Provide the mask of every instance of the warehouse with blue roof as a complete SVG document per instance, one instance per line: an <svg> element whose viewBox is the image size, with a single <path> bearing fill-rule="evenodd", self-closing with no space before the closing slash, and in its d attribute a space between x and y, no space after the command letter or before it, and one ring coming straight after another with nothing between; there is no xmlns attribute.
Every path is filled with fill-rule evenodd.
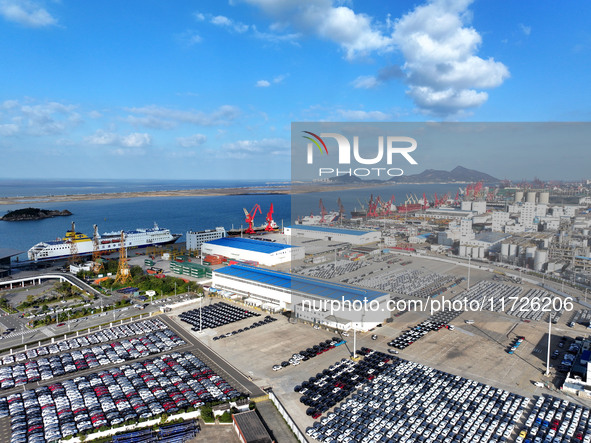
<svg viewBox="0 0 591 443"><path fill-rule="evenodd" d="M266 307L270 310L293 310L297 317L307 321L347 330L353 327L359 330L371 329L389 315L386 308L386 304L390 298L390 294L386 292L338 283L295 274L243 265L233 265L213 271L212 288L229 291L244 297L246 302ZM356 306L373 303L380 308L376 310L376 315L367 315L358 311L347 312L331 312L332 302L346 302ZM311 306L316 309L304 309Z"/></svg>
<svg viewBox="0 0 591 443"><path fill-rule="evenodd" d="M380 231L361 230L340 228L328 226L306 225L294 225L283 228L286 235L331 241L345 242L355 245L360 245L379 242L381 239L381 235Z"/></svg>
<svg viewBox="0 0 591 443"><path fill-rule="evenodd" d="M289 245L275 242L236 237L226 237L203 243L201 247L201 251L202 255L220 255L232 259L243 261L254 261L266 266L273 266L304 258L304 249L300 247L293 247Z"/></svg>

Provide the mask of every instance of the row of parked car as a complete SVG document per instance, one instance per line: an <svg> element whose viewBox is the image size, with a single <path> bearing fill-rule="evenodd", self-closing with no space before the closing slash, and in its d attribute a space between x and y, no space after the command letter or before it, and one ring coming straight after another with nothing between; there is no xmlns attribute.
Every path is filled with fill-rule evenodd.
<svg viewBox="0 0 591 443"><path fill-rule="evenodd" d="M11 443L39 442L54 441L85 431L158 416L164 413L174 413L184 408L201 406L207 402L224 401L239 397L240 393L191 353L175 353L94 373L81 377L0 398L0 417L10 416L12 434Z"/></svg>
<svg viewBox="0 0 591 443"><path fill-rule="evenodd" d="M288 361L284 361L280 364L273 365L273 371L281 370L281 369L290 365L295 366L299 365L301 362L306 361L332 349L333 349L346 343L346 341L336 337L332 337L332 339L321 342L318 344L294 354L292 356Z"/></svg>
<svg viewBox="0 0 591 443"><path fill-rule="evenodd" d="M247 318L255 316L257 318L260 314L249 311L243 308L232 305L223 302L219 302L181 313L179 317L182 321L186 322L193 326L192 330L196 331L202 328L214 328L238 321Z"/></svg>
<svg viewBox="0 0 591 443"><path fill-rule="evenodd" d="M591 443L591 427L589 422L590 408L579 405L549 395L545 395L538 398L526 420L525 425L516 440L517 443L565 443L578 442Z"/></svg>
<svg viewBox="0 0 591 443"><path fill-rule="evenodd" d="M109 344L96 345L74 350L58 355L31 360L11 366L0 367L0 389L9 389L29 383L40 381L46 381L59 376L111 364L120 364L126 361L171 350L186 343L170 329L164 329L149 333L147 335L113 342Z"/></svg>
<svg viewBox="0 0 591 443"><path fill-rule="evenodd" d="M507 350L508 354L514 354L514 353L519 347L523 342L526 338L523 336L519 336L514 339L510 345Z"/></svg>
<svg viewBox="0 0 591 443"><path fill-rule="evenodd" d="M420 442L430 443L441 442L484 442L489 443L513 441L512 437L516 432L516 424L530 403L530 399L494 387L419 364L394 357L392 363L385 366L383 370L331 413L306 430L307 434L320 442L335 443Z"/></svg>
<svg viewBox="0 0 591 443"><path fill-rule="evenodd" d="M365 354L365 358L357 362L349 359L343 359L326 369L298 385L294 387L294 391L301 394L300 402L307 406L306 414L313 418L317 418L348 396L353 390L361 388L366 381L371 380L383 371L391 357L386 354L363 347L359 352L361 356Z"/></svg>
<svg viewBox="0 0 591 443"><path fill-rule="evenodd" d="M461 313L460 311L450 310L452 311L440 311L431 316L426 320L409 329L388 343L388 345L400 350L404 349L431 331L435 331L443 328L454 329L449 323Z"/></svg>
<svg viewBox="0 0 591 443"><path fill-rule="evenodd" d="M226 338L246 331L252 329L262 326L266 324L271 323L277 320L268 314L264 319L259 321L255 322L249 326L244 326L246 327L228 333L213 337L214 341Z"/></svg>
<svg viewBox="0 0 591 443"><path fill-rule="evenodd" d="M2 357L1 362L4 366L17 362L21 362L35 358L58 353L91 345L94 345L133 336L147 333L167 328L166 324L162 320L155 318L127 324L115 326L82 336L72 338L36 348L32 348L24 352L20 353L6 355Z"/></svg>

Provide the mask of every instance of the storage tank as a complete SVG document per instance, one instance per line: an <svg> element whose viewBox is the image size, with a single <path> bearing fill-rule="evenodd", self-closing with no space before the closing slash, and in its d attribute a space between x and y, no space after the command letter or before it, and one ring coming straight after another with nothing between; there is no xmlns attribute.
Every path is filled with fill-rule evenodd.
<svg viewBox="0 0 591 443"><path fill-rule="evenodd" d="M508 257L509 255L509 243L502 243L501 246L501 255L504 257Z"/></svg>
<svg viewBox="0 0 591 443"><path fill-rule="evenodd" d="M536 192L529 191L531 192L527 192L526 198L526 202L531 203L535 203L536 201Z"/></svg>
<svg viewBox="0 0 591 443"><path fill-rule="evenodd" d="M516 191L515 194L515 202L521 202L523 199L524 194L523 191Z"/></svg>
<svg viewBox="0 0 591 443"><path fill-rule="evenodd" d="M541 192L539 196L539 204L549 204L549 192L545 191L543 192Z"/></svg>
<svg viewBox="0 0 591 443"><path fill-rule="evenodd" d="M526 250L525 255L526 259L534 258L537 247L533 246L530 246L526 248Z"/></svg>
<svg viewBox="0 0 591 443"><path fill-rule="evenodd" d="M548 251L546 250L539 249L535 251L534 260L534 270L539 271L543 270L543 265L547 262L548 256Z"/></svg>
<svg viewBox="0 0 591 443"><path fill-rule="evenodd" d="M465 245L461 245L459 249L459 255L463 257L465 257L467 252L466 249L467 249Z"/></svg>
<svg viewBox="0 0 591 443"><path fill-rule="evenodd" d="M512 257L516 257L517 255L517 245L513 244L510 244L509 247L509 256Z"/></svg>
<svg viewBox="0 0 591 443"><path fill-rule="evenodd" d="M485 257L485 248L483 247L479 247L478 250L478 257L482 259L486 258Z"/></svg>

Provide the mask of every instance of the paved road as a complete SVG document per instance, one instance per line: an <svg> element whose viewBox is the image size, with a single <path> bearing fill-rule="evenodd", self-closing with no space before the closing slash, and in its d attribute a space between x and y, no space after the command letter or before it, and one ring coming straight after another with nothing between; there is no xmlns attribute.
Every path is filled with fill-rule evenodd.
<svg viewBox="0 0 591 443"><path fill-rule="evenodd" d="M161 319L181 336L185 341L189 341L193 346L194 353L215 371L228 376L227 381L236 388L242 387L244 392L248 392L254 397L265 395L265 392L249 379L206 345L201 342L198 338L184 330L176 321L167 316L160 316Z"/></svg>

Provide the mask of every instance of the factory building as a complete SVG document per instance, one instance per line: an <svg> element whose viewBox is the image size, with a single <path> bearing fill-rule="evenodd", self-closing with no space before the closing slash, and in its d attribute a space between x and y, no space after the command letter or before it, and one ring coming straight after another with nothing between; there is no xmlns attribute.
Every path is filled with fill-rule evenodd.
<svg viewBox="0 0 591 443"><path fill-rule="evenodd" d="M443 219L458 220L464 218L471 217L475 214L470 210L462 210L450 208L429 208L424 211L424 214L420 213L416 213L415 216L418 217L426 216L433 219Z"/></svg>
<svg viewBox="0 0 591 443"><path fill-rule="evenodd" d="M378 242L381 240L381 233L378 231L368 231L317 226L300 225L296 226L291 226L284 228L284 233L293 237L305 237L307 238L350 243L350 244L359 245Z"/></svg>
<svg viewBox="0 0 591 443"><path fill-rule="evenodd" d="M509 212L500 211L496 211L492 213L492 225L491 229L495 232L504 232L504 226L509 222L510 216Z"/></svg>
<svg viewBox="0 0 591 443"><path fill-rule="evenodd" d="M375 327L389 316L387 304L391 297L388 293L367 288L360 288L340 283L336 283L314 278L277 271L241 265L233 265L213 271L212 287L217 290L229 291L244 297L244 302L271 310L292 310L294 317L302 321L346 330L354 328L363 332ZM337 305L331 304L344 301L351 303L352 309L333 309ZM375 304L373 309L360 311L354 307L369 305L371 303Z"/></svg>
<svg viewBox="0 0 591 443"><path fill-rule="evenodd" d="M201 252L202 256L209 255L220 255L232 259L243 261L247 260L256 262L266 266L273 266L304 258L304 248L272 242L237 237L231 238L226 237L211 241L202 244Z"/></svg>
<svg viewBox="0 0 591 443"><path fill-rule="evenodd" d="M475 237L468 241L461 241L459 252L459 256L484 259L489 252L496 252L500 250L502 241L506 239L511 235L495 232L486 231L475 235Z"/></svg>
<svg viewBox="0 0 591 443"><path fill-rule="evenodd" d="M189 250L198 250L203 243L221 238L225 238L227 235L224 227L216 227L215 230L208 230L193 232L195 231L188 231L186 234L186 248Z"/></svg>

